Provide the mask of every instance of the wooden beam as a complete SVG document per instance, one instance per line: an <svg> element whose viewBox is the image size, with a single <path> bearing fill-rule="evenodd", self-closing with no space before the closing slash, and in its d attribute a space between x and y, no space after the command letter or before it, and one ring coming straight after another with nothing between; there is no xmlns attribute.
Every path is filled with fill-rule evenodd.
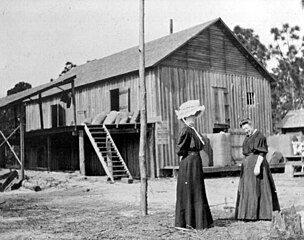
<svg viewBox="0 0 304 240"><path fill-rule="evenodd" d="M39 109L40 119L40 123L41 129L44 129L43 117L42 102L42 97L40 92L39 97Z"/></svg>
<svg viewBox="0 0 304 240"><path fill-rule="evenodd" d="M52 169L51 165L52 163L52 150L51 152L52 147L51 144L52 146L51 141L51 136L49 136L51 135L47 136L47 165L48 171L51 171Z"/></svg>
<svg viewBox="0 0 304 240"><path fill-rule="evenodd" d="M77 124L76 111L76 107L75 92L75 85L74 81L75 80L71 81L72 95L73 110L74 122L75 129L74 130L76 134L77 131Z"/></svg>
<svg viewBox="0 0 304 240"><path fill-rule="evenodd" d="M82 175L86 175L85 166L85 154L84 137L84 132L85 131L81 130L79 132L79 162L80 172Z"/></svg>
<svg viewBox="0 0 304 240"><path fill-rule="evenodd" d="M24 136L25 130L24 113L25 108L24 104L21 104L20 117L20 148L21 172L21 180L24 180L25 178L24 172L25 168L25 145Z"/></svg>
<svg viewBox="0 0 304 240"><path fill-rule="evenodd" d="M155 177L155 137L154 128L155 127L151 128L148 135L149 137L149 142L148 144L149 148L149 152L150 168L150 177L151 179L155 179L156 175Z"/></svg>
<svg viewBox="0 0 304 240"><path fill-rule="evenodd" d="M28 89L23 92L16 93L17 96L21 95L18 97L12 98L13 95L9 97L10 100L5 101L0 104L0 109L5 108L6 108L17 103L19 103L26 99L30 99L31 97L36 96L42 93L58 86L64 85L74 81L74 80L76 77L76 75L61 81L57 81L55 82L49 83L36 87L32 89Z"/></svg>

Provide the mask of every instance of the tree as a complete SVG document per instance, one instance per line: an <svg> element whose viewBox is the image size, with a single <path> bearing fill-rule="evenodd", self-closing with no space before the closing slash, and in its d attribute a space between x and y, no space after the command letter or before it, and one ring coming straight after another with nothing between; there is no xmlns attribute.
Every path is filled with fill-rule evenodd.
<svg viewBox="0 0 304 240"><path fill-rule="evenodd" d="M286 22L281 29L277 28L272 28L271 31L274 40L274 44L269 46L271 57L276 60L277 64L272 70L274 75L277 80L273 87L275 91L273 95L274 101L276 105L277 113L275 120L277 121L283 118L290 109L298 109L304 106L304 66L304 36L301 40L299 33L301 29L297 26L291 27Z"/></svg>
<svg viewBox="0 0 304 240"><path fill-rule="evenodd" d="M271 88L272 106L272 117L274 125L274 131L276 131L276 125L279 123L289 110L303 107L304 103L303 95L304 89L304 75L303 71L304 67L304 52L303 48L304 44L304 38L301 39L299 34L300 28L297 26L291 27L287 24L284 24L281 29L275 28L270 29L274 39L274 43L268 47L261 43L258 35L256 35L252 29L244 29L238 26L234 27L234 32L241 43L266 67L269 59L276 64L271 73L274 80L271 80L270 84Z"/></svg>
<svg viewBox="0 0 304 240"><path fill-rule="evenodd" d="M238 39L247 49L266 69L267 63L267 61L270 60L270 52L266 46L260 42L259 37L258 35L254 33L254 30L250 29L243 28L239 26L235 26L233 31ZM281 91L281 89L277 89L276 84L277 86L277 81L270 81L272 100L271 104L272 108L272 118L273 120L278 118L281 115L277 113L276 108L276 100L278 96L280 96L277 92L277 91ZM277 122L278 121L273 121L273 127L275 131L275 126Z"/></svg>
<svg viewBox="0 0 304 240"><path fill-rule="evenodd" d="M8 90L7 93L7 95L11 95L25 90L28 89L32 88L31 84L24 82L20 82L16 84L13 88Z"/></svg>
<svg viewBox="0 0 304 240"><path fill-rule="evenodd" d="M270 58L270 54L266 46L260 42L259 37L258 35L253 32L255 31L249 28L241 28L239 25L235 26L233 31L238 39L247 49L265 68L267 64L267 62Z"/></svg>
<svg viewBox="0 0 304 240"><path fill-rule="evenodd" d="M59 78L61 76L72 69L73 68L77 66L78 65L71 63L73 62L67 61L69 62L66 62L64 69L59 75Z"/></svg>

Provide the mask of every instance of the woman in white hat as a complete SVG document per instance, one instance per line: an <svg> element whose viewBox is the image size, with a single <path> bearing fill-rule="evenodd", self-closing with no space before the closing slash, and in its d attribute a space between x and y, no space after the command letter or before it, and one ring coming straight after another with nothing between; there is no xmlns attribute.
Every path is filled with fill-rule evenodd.
<svg viewBox="0 0 304 240"><path fill-rule="evenodd" d="M213 221L206 194L203 175L202 162L200 155L200 151L202 150L204 143L202 136L194 129L195 118L205 111L205 107L200 105L198 100L191 100L181 105L179 110L176 111L177 117L185 123L185 125L179 134L177 145L177 153L181 158L178 175L177 184L176 206L175 217L175 227L180 228L186 228L188 227L198 229L202 229L210 227L213 225Z"/></svg>

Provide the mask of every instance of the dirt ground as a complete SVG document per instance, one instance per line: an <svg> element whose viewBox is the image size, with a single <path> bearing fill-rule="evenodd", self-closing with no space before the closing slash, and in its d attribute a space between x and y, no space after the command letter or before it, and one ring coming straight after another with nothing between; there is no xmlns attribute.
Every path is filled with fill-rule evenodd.
<svg viewBox="0 0 304 240"><path fill-rule="evenodd" d="M205 179L207 195L215 223L213 228L201 231L192 230L184 231L173 228L174 217L176 178L149 180L148 193L148 203L149 215L144 217L140 214L139 201L140 184L138 180L131 184L117 182L113 184L107 183L105 177L85 177L77 173L69 173L26 171L29 185L39 185L42 190L37 192L24 187L8 192L0 193L0 240L13 239L122 239L213 239L219 240L238 239L304 239L304 236L296 238L290 238L271 232L271 221L245 222L237 221L233 219L236 194L239 177L209 178ZM290 173L290 169L287 165L285 173L278 173L273 175L277 188L280 202L282 208L287 208L294 205L302 217L302 226L304 226L304 177L293 178ZM1 169L0 174L5 174L8 170Z"/></svg>

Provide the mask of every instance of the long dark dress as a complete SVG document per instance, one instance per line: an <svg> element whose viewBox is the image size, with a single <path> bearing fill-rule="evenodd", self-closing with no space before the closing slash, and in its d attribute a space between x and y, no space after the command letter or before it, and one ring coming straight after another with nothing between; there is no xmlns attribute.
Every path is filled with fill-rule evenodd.
<svg viewBox="0 0 304 240"><path fill-rule="evenodd" d="M247 135L243 143L243 153L245 158L242 164L241 172L237 196L236 209L235 215L237 219L244 220L272 220L272 211L280 210L278 199L274 182L270 170L269 165L265 157L268 151L266 138L261 132L257 131L250 136ZM254 175L254 168L259 155L263 156L263 160L261 164L260 174L257 176Z"/></svg>
<svg viewBox="0 0 304 240"><path fill-rule="evenodd" d="M175 226L184 228L189 227L197 229L209 228L213 223L212 217L208 203L205 188L203 175L202 162L199 152L203 147L203 145L192 128L186 126L180 131L177 147L177 154L183 157L179 165L179 169L177 183L176 205L175 218Z"/></svg>

